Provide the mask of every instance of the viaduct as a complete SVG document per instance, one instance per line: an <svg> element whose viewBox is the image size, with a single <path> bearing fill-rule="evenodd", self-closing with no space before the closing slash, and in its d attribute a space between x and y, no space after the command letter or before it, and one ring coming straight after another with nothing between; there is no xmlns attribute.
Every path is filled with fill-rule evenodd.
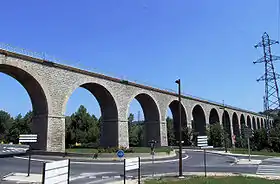
<svg viewBox="0 0 280 184"><path fill-rule="evenodd" d="M134 98L140 103L144 113L145 123L145 137L147 141L153 139L158 141L159 145L164 146L168 146L166 118L168 107L170 107L174 121L174 130L178 133L178 126L179 104L177 94L171 92L150 87L87 71L63 65L29 55L11 51L8 49L0 49L0 72L4 73L12 77L22 84L29 94L32 104L34 114L33 119L32 132L38 134L38 143L34 146L38 149L54 152L61 152L65 151L65 114L67 101L75 89L81 87L86 89L94 95L99 103L103 119L102 128L101 144L105 146L118 146L129 147L128 125L129 105ZM193 129L201 135L205 135L206 131L206 126L218 122L224 127L232 138L232 135L241 136L241 126L246 125L254 130L263 127L270 128L273 119L266 120L265 116L257 113L208 101L186 96L182 96L181 112L182 114L182 125Z"/></svg>

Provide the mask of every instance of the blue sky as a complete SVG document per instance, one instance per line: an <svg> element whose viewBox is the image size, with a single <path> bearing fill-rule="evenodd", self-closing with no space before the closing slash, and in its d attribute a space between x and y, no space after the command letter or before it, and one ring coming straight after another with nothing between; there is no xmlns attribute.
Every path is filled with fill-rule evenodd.
<svg viewBox="0 0 280 184"><path fill-rule="evenodd" d="M0 42L7 43L22 48L38 52L43 52L61 59L61 63L122 78L165 89L176 90L177 86L174 82L178 77L182 79L182 92L188 94L219 102L223 100L227 104L254 111L259 111L263 110L264 83L257 83L256 79L264 73L264 64L254 65L252 62L262 56L262 50L252 47L260 41L264 30L274 39L279 39L278 22L278 0L237 0L233 1L215 0L211 1L183 0L170 1L164 0L141 0L137 1L125 0L116 1L112 0L58 1L53 0L45 1L20 1L10 0L1 2L1 17ZM30 100L24 88L15 80L3 74L0 74L1 89L0 94L0 108L10 112L13 116L19 113L25 114L31 107ZM83 89L78 89L73 93L67 105L67 114L74 112L80 104L84 104L90 112L100 115L99 106L90 93ZM131 112L136 113L141 107L134 101L131 107ZM280 54L279 45L275 45L272 50L275 55ZM279 71L280 67L277 63L275 68Z"/></svg>

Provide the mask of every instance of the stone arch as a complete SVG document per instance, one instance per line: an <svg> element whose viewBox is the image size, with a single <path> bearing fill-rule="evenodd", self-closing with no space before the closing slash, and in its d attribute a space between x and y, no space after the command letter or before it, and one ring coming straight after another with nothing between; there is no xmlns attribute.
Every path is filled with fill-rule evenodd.
<svg viewBox="0 0 280 184"><path fill-rule="evenodd" d="M261 118L261 128L264 128L265 127L264 124L263 118Z"/></svg>
<svg viewBox="0 0 280 184"><path fill-rule="evenodd" d="M179 129L180 131L179 122L179 101L177 100L173 100L169 105L169 107L171 111L173 119L173 126L176 140L179 140ZM182 132L187 126L187 115L186 110L182 103L181 104L181 120ZM184 140L183 140L183 141L187 142Z"/></svg>
<svg viewBox="0 0 280 184"><path fill-rule="evenodd" d="M49 103L50 99L44 90L41 81L39 82L33 75L26 71L17 67L9 65L4 64L0 64L0 72L4 73L18 81L26 90L30 98L32 106L33 113L32 122L32 133L37 134L38 134L38 142L34 144L33 143L33 148L36 149L45 150L47 149L48 131L48 127Z"/></svg>
<svg viewBox="0 0 280 184"><path fill-rule="evenodd" d="M256 123L254 115L252 118L253 130L256 130Z"/></svg>
<svg viewBox="0 0 280 184"><path fill-rule="evenodd" d="M219 117L218 111L214 108L212 108L210 112L209 119L209 123L210 125L215 123L219 123L220 122Z"/></svg>
<svg viewBox="0 0 280 184"><path fill-rule="evenodd" d="M237 114L234 112L232 118L233 132L233 133L236 137L240 137L240 130L238 118Z"/></svg>
<svg viewBox="0 0 280 184"><path fill-rule="evenodd" d="M160 112L157 104L155 99L150 95L146 93L138 93L134 98L138 101L143 111L144 117L144 130L145 134L144 139L144 145L148 146L149 144L147 143L151 140L154 140L158 142L157 146L161 144L160 119ZM130 102L128 104L127 111L127 115L128 113L129 105L133 98L132 98Z"/></svg>
<svg viewBox="0 0 280 184"><path fill-rule="evenodd" d="M192 110L192 115L193 119L192 126L194 130L194 131L198 133L198 135L203 136L201 135L206 135L206 123L205 114L203 108L199 105L195 105L193 109Z"/></svg>
<svg viewBox="0 0 280 184"><path fill-rule="evenodd" d="M257 129L260 129L261 128L260 121L260 120L257 116Z"/></svg>
<svg viewBox="0 0 280 184"><path fill-rule="evenodd" d="M225 110L224 110L222 118L222 123L224 131L227 133L229 141L230 141L230 145L232 145L231 133L231 129L230 126L231 126L229 113Z"/></svg>
<svg viewBox="0 0 280 184"><path fill-rule="evenodd" d="M80 87L85 89L89 91L96 99L100 107L102 120L101 127L101 137L100 144L105 147L113 147L118 146L119 141L119 137L118 130L119 132L118 123L118 110L115 99L114 98L109 90L101 84L93 82L87 82L79 85L77 88ZM63 112L64 113L66 109L66 104ZM67 102L68 100L70 98L67 98ZM76 89L72 92L73 93Z"/></svg>
<svg viewBox="0 0 280 184"><path fill-rule="evenodd" d="M250 128L252 128L251 119L249 115L247 115L247 126Z"/></svg>
<svg viewBox="0 0 280 184"><path fill-rule="evenodd" d="M245 117L242 113L240 117L240 122L241 128L240 126L241 132L241 134L244 138L244 129L246 125L245 121Z"/></svg>

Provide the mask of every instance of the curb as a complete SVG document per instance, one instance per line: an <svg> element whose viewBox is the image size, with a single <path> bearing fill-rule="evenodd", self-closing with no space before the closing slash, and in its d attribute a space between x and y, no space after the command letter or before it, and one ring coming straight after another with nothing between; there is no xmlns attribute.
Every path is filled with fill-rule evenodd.
<svg viewBox="0 0 280 184"><path fill-rule="evenodd" d="M72 164L79 164L96 165L122 165L123 163L122 161L116 162L117 161L111 162L113 161L103 162L105 161L101 162L96 161L86 162L89 160L77 161L71 160L71 157L70 159ZM156 160L155 158L154 162L155 164L159 163L163 163L172 162L178 161L178 158L173 158L175 159L163 160ZM47 162L52 162L52 160L48 159L41 159L31 158L32 161ZM142 159L141 164L151 164L152 162L152 160L145 161L143 160ZM26 160L28 160L28 158L22 157L14 157L16 158ZM182 159L185 160L189 158L189 156L187 155Z"/></svg>
<svg viewBox="0 0 280 184"><path fill-rule="evenodd" d="M95 159L91 157L75 157L60 155L53 155L47 154L49 155L36 154L36 153L31 155L35 156L42 157L47 155L47 159L59 158L70 159L74 161L81 162L86 162L91 161L89 162L103 163L114 162L118 162L122 161L126 158L134 158L134 157L130 157L116 158L118 157L110 158L100 159ZM163 157L160 156L158 159L155 155L154 161L163 161L163 162L167 160L173 159L177 159L177 155L176 152L173 153L167 156ZM151 155L148 159L148 157L143 157L142 159L140 155L141 161L144 162L151 162L152 160ZM42 159L43 158L38 158L38 160ZM184 151L183 153L185 153ZM138 156L134 156L136 157Z"/></svg>
<svg viewBox="0 0 280 184"><path fill-rule="evenodd" d="M77 160L82 160L89 161L87 160L102 161L115 161L122 160L125 158L118 158L116 155L111 157L100 157L96 159L93 158L93 154L72 153L53 152L49 152L37 151L34 150L32 155L43 156L53 156L67 158ZM158 156L155 155L155 160L160 159L165 159L172 158L177 156L176 151L173 151L169 153L171 154L167 154L163 156L160 155ZM149 157L147 156L143 156L142 159L140 155L141 160L146 161L150 161L153 160ZM137 153L135 153L136 155L134 156L124 157L127 158L132 158L137 157ZM164 152L160 152L158 153L162 153ZM140 152L139 154L141 154ZM158 157L160 158L157 158Z"/></svg>

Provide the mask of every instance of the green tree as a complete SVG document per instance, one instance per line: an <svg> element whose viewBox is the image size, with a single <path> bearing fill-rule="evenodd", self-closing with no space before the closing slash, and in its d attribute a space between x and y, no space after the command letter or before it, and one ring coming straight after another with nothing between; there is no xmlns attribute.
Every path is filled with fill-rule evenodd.
<svg viewBox="0 0 280 184"><path fill-rule="evenodd" d="M267 134L265 129L261 128L262 129L258 129L254 131L253 138L251 139L252 143L252 148L253 150L257 150L259 151L263 149L268 148L268 139Z"/></svg>
<svg viewBox="0 0 280 184"><path fill-rule="evenodd" d="M174 132L173 123L173 118L172 120L169 116L166 118L167 126L167 133L168 141L168 145L172 146L176 145L175 130Z"/></svg>
<svg viewBox="0 0 280 184"><path fill-rule="evenodd" d="M183 146L191 146L192 144L191 139L192 133L191 129L190 129L186 126L182 128L182 140L184 141Z"/></svg>
<svg viewBox="0 0 280 184"><path fill-rule="evenodd" d="M27 115L23 118L21 114L20 114L17 116L15 118L12 124L12 125L9 130L7 137L9 142L18 143L18 139L20 134L27 134L31 133L30 123L32 122L28 121L33 118L29 116L33 116L29 114L31 113L27 113Z"/></svg>
<svg viewBox="0 0 280 184"><path fill-rule="evenodd" d="M86 108L82 105L81 105L77 111L73 114L71 116L71 126L70 126L74 133L74 136L75 142L84 143L89 143L93 141L95 142L100 139L99 138L100 131L98 125L99 125L98 120L95 116L92 116L88 113Z"/></svg>
<svg viewBox="0 0 280 184"><path fill-rule="evenodd" d="M8 131L12 125L13 121L13 119L10 114L2 110L0 110L0 142L6 139L8 137L6 137L8 133Z"/></svg>
<svg viewBox="0 0 280 184"><path fill-rule="evenodd" d="M222 137L223 139L222 133L223 131L221 126L219 122L212 124L209 126L209 130L207 131L209 131L208 136L209 134L209 145L216 147L220 147L224 144L223 143Z"/></svg>

